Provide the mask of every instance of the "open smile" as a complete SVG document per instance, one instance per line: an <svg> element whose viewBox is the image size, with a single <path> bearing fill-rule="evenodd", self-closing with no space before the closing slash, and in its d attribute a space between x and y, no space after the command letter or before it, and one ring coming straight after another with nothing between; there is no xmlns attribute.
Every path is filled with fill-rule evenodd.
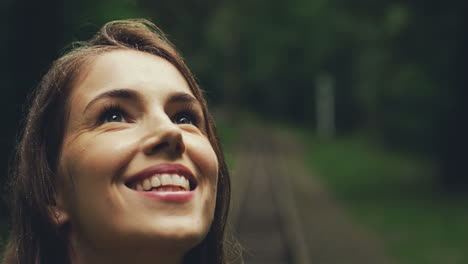
<svg viewBox="0 0 468 264"><path fill-rule="evenodd" d="M157 174L148 178L142 180L131 186L131 188L140 191L190 191L190 184L188 179L184 177L177 174L170 174L164 173L166 174Z"/></svg>
<svg viewBox="0 0 468 264"><path fill-rule="evenodd" d="M125 185L134 190L147 194L154 193L158 198L162 195L165 197L171 193L178 193L181 195L184 193L191 193L197 188L197 182L191 171L183 165L177 164L164 163L149 167L143 170L129 178Z"/></svg>

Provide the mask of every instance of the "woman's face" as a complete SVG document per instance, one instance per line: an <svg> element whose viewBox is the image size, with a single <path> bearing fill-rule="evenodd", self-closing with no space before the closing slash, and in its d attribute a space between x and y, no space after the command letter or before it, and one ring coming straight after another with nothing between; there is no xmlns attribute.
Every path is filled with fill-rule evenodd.
<svg viewBox="0 0 468 264"><path fill-rule="evenodd" d="M105 53L94 60L79 78L72 90L67 104L70 111L66 126L59 164L59 185L57 197L58 208L61 212L61 220L71 225L70 237L79 245L84 243L96 249L113 248L137 246L141 248L147 246L169 247L175 245L186 250L200 242L207 233L214 215L218 169L217 157L206 135L204 118L201 105L193 95L184 77L171 63L155 55L131 50L118 50Z"/></svg>

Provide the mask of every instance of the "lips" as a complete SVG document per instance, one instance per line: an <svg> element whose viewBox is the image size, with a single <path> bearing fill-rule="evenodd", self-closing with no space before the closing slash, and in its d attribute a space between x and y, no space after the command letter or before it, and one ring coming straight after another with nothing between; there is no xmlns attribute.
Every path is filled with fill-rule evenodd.
<svg viewBox="0 0 468 264"><path fill-rule="evenodd" d="M127 187L138 191L153 192L170 192L191 191L195 189L197 185L195 178L190 170L183 165L177 164L164 163L149 167L141 171L129 178L127 182L125 183Z"/></svg>

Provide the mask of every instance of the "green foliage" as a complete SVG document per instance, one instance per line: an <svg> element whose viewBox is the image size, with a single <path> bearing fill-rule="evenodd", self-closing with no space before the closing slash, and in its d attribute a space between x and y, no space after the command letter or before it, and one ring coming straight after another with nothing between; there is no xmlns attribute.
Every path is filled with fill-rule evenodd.
<svg viewBox="0 0 468 264"><path fill-rule="evenodd" d="M319 176L329 190L333 192L337 199L344 204L357 223L370 229L382 239L390 254L396 257L400 263L406 264L451 263L455 264L468 262L468 257L465 253L465 244L468 231L465 227L468 220L468 213L465 209L468 205L468 199L462 196L450 195L437 192L437 187L432 177L435 172L432 160L422 159L409 153L385 151L378 147L367 139L359 137L342 138L336 141L328 142L322 142L308 135L303 138L307 143L308 151L306 157L307 162L315 175Z"/></svg>
<svg viewBox="0 0 468 264"><path fill-rule="evenodd" d="M365 131L380 145L429 157L434 163L414 159L412 155L385 155L365 140L345 140L329 144L313 143L314 155L311 160L333 189L346 200L367 201L359 204L352 201L353 210L390 237L395 233L404 238L389 241L397 255L410 261L413 247L418 246L436 255L440 250L447 259L433 262L446 263L462 256L448 254L451 246L455 252L466 233L459 230L461 222L467 220L463 210L455 211L459 203L465 203L465 198L432 197L429 190L442 161L455 161L449 164L453 175L466 180L465 133L463 129L466 108L465 69L468 25L466 1L391 1L297 0L181 1L119 0L107 1L23 1L3 0L0 5L0 17L5 20L0 26L3 38L0 47L1 58L6 58L0 66L4 95L0 101L6 115L1 140L3 161L9 160L21 111L20 106L46 69L71 41L87 39L104 23L110 20L139 17L150 18L166 32L183 54L205 90L211 105L223 106L234 112L250 110L269 120L287 120L304 127L315 127L315 87L317 77L326 73L334 78L336 97L336 120L339 135L349 135L356 131ZM235 137L227 124L220 122L218 127L228 147ZM0 169L6 175L7 161ZM0 185L4 186L6 176L1 176ZM362 192L362 186L368 187L370 193ZM392 220L397 224L395 228L390 227ZM413 256L422 262L423 256ZM0 204L0 211L6 207ZM406 233L411 239L405 240Z"/></svg>
<svg viewBox="0 0 468 264"><path fill-rule="evenodd" d="M68 29L63 33L62 37L63 45L69 44L71 40L78 41L84 40L89 38L105 23L113 20L133 18L149 18L149 11L140 7L136 0L114 0L110 2L100 1L85 0L83 1L65 1L63 5L63 16L67 19L64 19L64 27Z"/></svg>
<svg viewBox="0 0 468 264"><path fill-rule="evenodd" d="M0 101L5 113L15 113L6 117L5 128L1 139L3 160L9 159L21 110L19 106L53 60L63 52L65 46L72 41L87 39L104 23L110 20L139 17L149 18L164 30L183 53L190 67L196 74L212 105L223 105L232 112L250 110L272 119L293 121L308 127L315 127L316 104L315 91L317 77L326 73L334 78L336 97L336 126L340 135L364 130L380 141L397 148L437 158L438 166L443 160L451 172L449 177L465 179L468 187L468 178L464 166L462 142L466 142L462 119L467 106L461 98L465 98L464 62L468 59L466 53L467 4L463 1L419 1L409 3L398 1L291 0L187 1L114 0L109 2L85 0L40 2L31 0L21 1L6 0L1 2L0 15L5 22L0 25L5 40L0 43L1 58L6 58L0 69L5 94ZM2 167L3 172L7 172L6 163Z"/></svg>

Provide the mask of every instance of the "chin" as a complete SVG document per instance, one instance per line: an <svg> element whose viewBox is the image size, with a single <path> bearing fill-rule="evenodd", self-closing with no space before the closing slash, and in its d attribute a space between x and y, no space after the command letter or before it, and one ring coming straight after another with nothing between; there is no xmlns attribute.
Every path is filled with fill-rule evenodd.
<svg viewBox="0 0 468 264"><path fill-rule="evenodd" d="M210 227L210 223L203 223L207 221L194 220L194 218L188 217L178 217L164 217L164 219L158 219L158 221L153 223L152 228L145 230L141 230L140 234L143 234L144 239L143 243L148 243L160 247L184 249L185 252L193 248L202 242L208 233Z"/></svg>
<svg viewBox="0 0 468 264"><path fill-rule="evenodd" d="M202 224L202 221L194 221L189 219L185 221L183 220L174 220L173 221L169 220L171 222L159 229L159 233L163 236L168 238L172 238L175 240L203 240L207 233L209 228L209 224Z"/></svg>

